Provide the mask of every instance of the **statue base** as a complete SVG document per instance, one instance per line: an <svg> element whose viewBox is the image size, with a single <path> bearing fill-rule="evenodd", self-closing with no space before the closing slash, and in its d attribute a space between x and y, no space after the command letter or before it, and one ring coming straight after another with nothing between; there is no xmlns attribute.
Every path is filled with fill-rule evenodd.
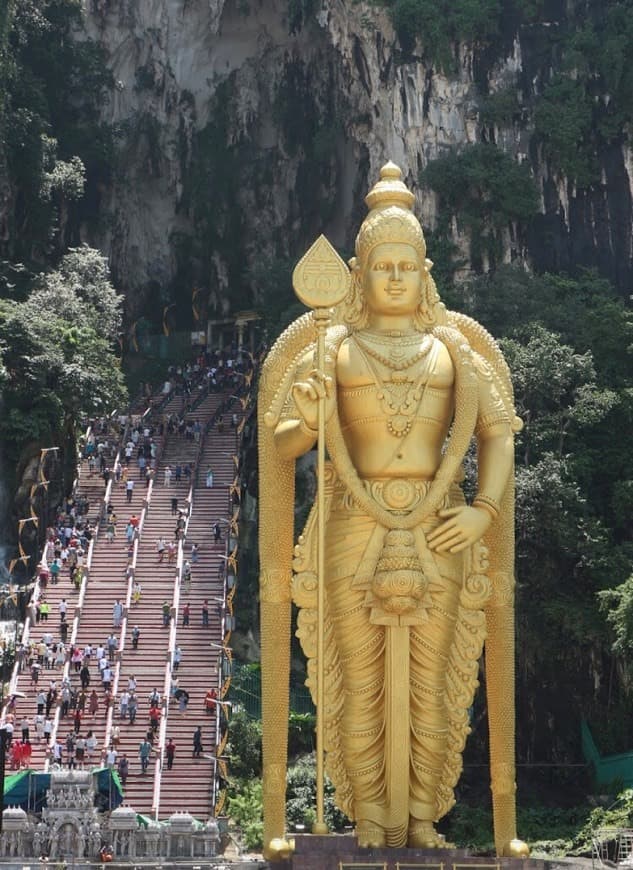
<svg viewBox="0 0 633 870"><path fill-rule="evenodd" d="M477 870L554 870L563 866L555 860L483 857L476 857L461 849L446 849L430 850L410 848L380 848L372 849L359 847L355 836L349 835L295 835L295 852L289 861L268 865L272 868L285 867L294 870L419 870Z"/></svg>

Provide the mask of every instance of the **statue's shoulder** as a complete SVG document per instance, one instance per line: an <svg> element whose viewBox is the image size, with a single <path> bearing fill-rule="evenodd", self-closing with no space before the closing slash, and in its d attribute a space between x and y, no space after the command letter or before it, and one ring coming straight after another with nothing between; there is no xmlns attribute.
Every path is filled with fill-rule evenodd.
<svg viewBox="0 0 633 870"><path fill-rule="evenodd" d="M467 341L472 351L472 357L477 374L480 381L488 382L494 389L504 407L512 428L516 432L522 428L522 422L516 414L512 381L509 369L500 347L488 330L472 318L456 312L448 311L447 316L448 325L459 332Z"/></svg>
<svg viewBox="0 0 633 870"><path fill-rule="evenodd" d="M455 369L452 357L444 341L437 336L433 336L433 344L430 351L429 356L431 360L429 386L436 388L448 388L452 387L455 377Z"/></svg>

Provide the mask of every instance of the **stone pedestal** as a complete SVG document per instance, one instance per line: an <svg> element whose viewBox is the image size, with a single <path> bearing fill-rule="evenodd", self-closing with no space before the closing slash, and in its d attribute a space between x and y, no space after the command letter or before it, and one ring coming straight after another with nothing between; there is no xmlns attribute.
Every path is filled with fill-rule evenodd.
<svg viewBox="0 0 633 870"><path fill-rule="evenodd" d="M335 835L321 837L312 835L296 835L295 840L295 853L290 861L270 866L291 868L295 870L349 870L399 870L465 870L523 870L549 870L553 865L546 861L470 856L467 851L455 849L437 850L409 849L371 849L359 848L355 837Z"/></svg>

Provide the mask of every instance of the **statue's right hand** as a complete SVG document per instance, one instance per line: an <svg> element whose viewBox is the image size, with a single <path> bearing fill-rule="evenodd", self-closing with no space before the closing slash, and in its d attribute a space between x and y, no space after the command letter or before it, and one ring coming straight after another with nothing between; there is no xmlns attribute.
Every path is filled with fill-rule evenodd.
<svg viewBox="0 0 633 870"><path fill-rule="evenodd" d="M329 419L334 407L334 388L333 379L317 369L311 371L307 379L293 383L292 391L293 397L297 409L307 427L316 431L318 423L318 405L321 398L325 403L325 421Z"/></svg>

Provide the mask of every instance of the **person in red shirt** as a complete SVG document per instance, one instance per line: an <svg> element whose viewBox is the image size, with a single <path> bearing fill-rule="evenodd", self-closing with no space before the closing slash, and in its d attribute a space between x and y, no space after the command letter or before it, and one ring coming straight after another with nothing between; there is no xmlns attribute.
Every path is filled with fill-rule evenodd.
<svg viewBox="0 0 633 870"><path fill-rule="evenodd" d="M175 753L175 745L170 737L165 749L167 761L167 768L172 770Z"/></svg>
<svg viewBox="0 0 633 870"><path fill-rule="evenodd" d="M217 691L213 688L208 690L205 696L205 710L207 714L212 714L215 710L215 702L217 699Z"/></svg>
<svg viewBox="0 0 633 870"><path fill-rule="evenodd" d="M151 729L154 734L156 733L160 724L161 714L160 708L154 705L150 708L149 715L150 725Z"/></svg>

